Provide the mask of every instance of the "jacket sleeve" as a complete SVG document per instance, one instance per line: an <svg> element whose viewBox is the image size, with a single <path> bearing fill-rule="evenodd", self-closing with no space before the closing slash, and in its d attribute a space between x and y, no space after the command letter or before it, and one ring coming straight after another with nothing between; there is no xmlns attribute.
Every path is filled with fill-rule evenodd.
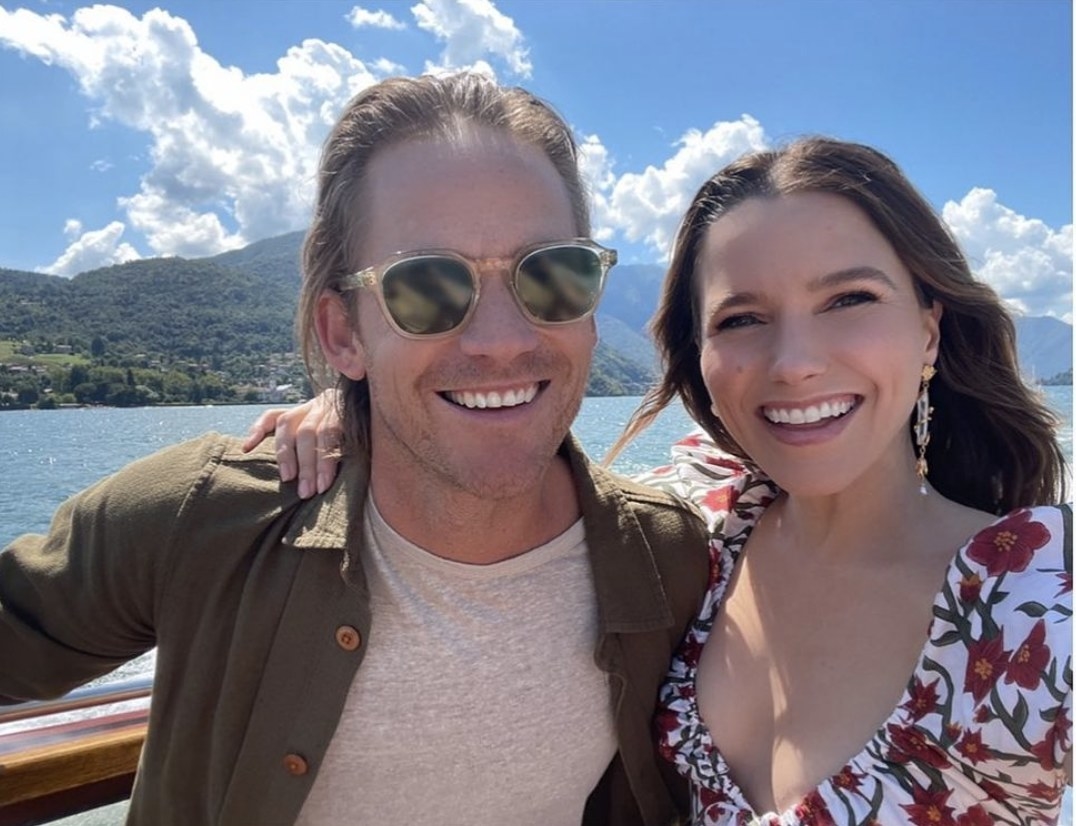
<svg viewBox="0 0 1076 826"><path fill-rule="evenodd" d="M174 549L185 515L219 461L223 446L221 438L206 437L172 447L128 466L68 500L56 512L47 535L23 535L0 553L0 702L56 697L155 647L157 616Z"/></svg>

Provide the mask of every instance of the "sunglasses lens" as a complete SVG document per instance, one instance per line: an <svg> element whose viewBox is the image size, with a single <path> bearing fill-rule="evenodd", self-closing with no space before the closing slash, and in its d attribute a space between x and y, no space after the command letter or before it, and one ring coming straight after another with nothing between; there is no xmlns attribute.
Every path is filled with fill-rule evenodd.
<svg viewBox="0 0 1076 826"><path fill-rule="evenodd" d="M382 291L385 303L394 321L404 332L415 335L431 335L447 332L458 326L465 318L474 296L474 287L471 275L465 264L450 257L431 255L403 260L389 267L382 277Z"/></svg>
<svg viewBox="0 0 1076 826"><path fill-rule="evenodd" d="M534 251L521 261L516 276L517 293L529 313L539 321L548 323L567 322L580 319L593 310L602 291L604 270L598 251L582 246L558 246Z"/></svg>

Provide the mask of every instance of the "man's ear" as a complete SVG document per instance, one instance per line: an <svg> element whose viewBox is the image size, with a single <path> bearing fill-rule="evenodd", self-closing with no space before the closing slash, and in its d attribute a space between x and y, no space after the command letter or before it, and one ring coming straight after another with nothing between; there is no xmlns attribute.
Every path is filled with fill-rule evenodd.
<svg viewBox="0 0 1076 826"><path fill-rule="evenodd" d="M318 299L315 322L317 334L322 351L328 364L341 374L357 382L365 377L365 361L364 352L352 323L350 315L342 297L331 291L325 291Z"/></svg>

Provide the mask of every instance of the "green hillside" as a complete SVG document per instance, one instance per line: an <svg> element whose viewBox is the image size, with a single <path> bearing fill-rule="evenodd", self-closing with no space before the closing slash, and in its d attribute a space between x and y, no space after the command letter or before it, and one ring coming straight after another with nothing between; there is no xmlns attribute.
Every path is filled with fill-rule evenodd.
<svg viewBox="0 0 1076 826"><path fill-rule="evenodd" d="M72 279L0 269L0 407L52 406L58 403L93 403L119 405L220 402L291 401L309 392L304 372L295 351L292 328L299 283L298 257L301 234L294 233L206 259L157 258L85 272ZM610 395L640 392L652 376L649 363L617 351L603 342L596 353L588 393Z"/></svg>

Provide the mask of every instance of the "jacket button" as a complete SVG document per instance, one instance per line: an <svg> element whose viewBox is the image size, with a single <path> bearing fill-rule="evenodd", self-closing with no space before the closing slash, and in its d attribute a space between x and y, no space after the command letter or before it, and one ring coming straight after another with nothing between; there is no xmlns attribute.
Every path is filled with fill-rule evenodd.
<svg viewBox="0 0 1076 826"><path fill-rule="evenodd" d="M335 636L337 644L343 649L347 651L355 651L361 646L361 635L357 629L348 625L342 625L336 629Z"/></svg>
<svg viewBox="0 0 1076 826"><path fill-rule="evenodd" d="M286 755L283 762L285 768L288 773L294 776L304 776L308 771L308 763L303 757L294 753Z"/></svg>

